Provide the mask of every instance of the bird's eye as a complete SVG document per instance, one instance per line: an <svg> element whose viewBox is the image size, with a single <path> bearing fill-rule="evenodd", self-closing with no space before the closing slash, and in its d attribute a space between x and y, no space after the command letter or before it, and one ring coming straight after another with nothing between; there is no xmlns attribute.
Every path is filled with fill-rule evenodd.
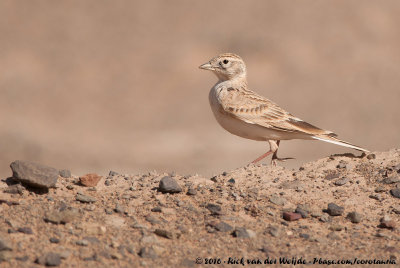
<svg viewBox="0 0 400 268"><path fill-rule="evenodd" d="M228 64L229 61L226 59L224 60L223 61L224 64Z"/></svg>

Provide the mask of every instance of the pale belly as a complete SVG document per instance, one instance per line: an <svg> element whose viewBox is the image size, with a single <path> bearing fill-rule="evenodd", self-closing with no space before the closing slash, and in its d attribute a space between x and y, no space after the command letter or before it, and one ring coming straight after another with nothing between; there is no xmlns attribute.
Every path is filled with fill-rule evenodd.
<svg viewBox="0 0 400 268"><path fill-rule="evenodd" d="M245 138L259 141L276 140L285 140L303 138L309 138L298 133L294 133L269 129L265 127L258 125L245 122L229 115L225 113L221 112L222 108L217 99L212 89L209 95L209 100L211 108L215 117L218 122L224 129L233 134Z"/></svg>

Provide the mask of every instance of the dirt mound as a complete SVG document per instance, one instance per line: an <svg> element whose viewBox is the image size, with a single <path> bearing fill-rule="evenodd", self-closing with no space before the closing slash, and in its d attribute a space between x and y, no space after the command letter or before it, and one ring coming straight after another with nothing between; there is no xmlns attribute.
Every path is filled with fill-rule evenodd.
<svg viewBox="0 0 400 268"><path fill-rule="evenodd" d="M207 178L197 175L160 174L156 172L133 175L124 175L111 171L110 175L91 181L96 187L84 187L76 175L69 178L59 177L55 188L45 189L26 188L10 178L1 181L0 257L2 267L32 267L37 264L67 267L139 267L196 267L198 263L228 265L233 264L264 263L332 264L338 261L358 264L369 263L398 263L400 255L400 234L398 229L400 218L400 149L394 149L387 152L375 153L361 158L350 155L333 156L306 164L297 170L293 170L265 165L251 165ZM66 170L61 173L68 177Z"/></svg>

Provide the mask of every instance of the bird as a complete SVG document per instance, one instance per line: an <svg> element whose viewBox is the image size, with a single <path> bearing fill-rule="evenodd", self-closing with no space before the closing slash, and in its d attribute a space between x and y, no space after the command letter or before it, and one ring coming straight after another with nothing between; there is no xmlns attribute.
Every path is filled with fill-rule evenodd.
<svg viewBox="0 0 400 268"><path fill-rule="evenodd" d="M209 93L209 102L213 113L217 121L224 129L232 134L245 138L258 141L268 141L271 149L250 163L257 163L272 153L271 164L276 165L278 161L284 161L294 158L289 157L285 158L278 158L277 153L281 140L304 139L302 140L317 140L327 142L365 152L369 152L368 150L337 138L337 134L331 131L325 130L306 122L299 118L294 116L282 108L277 104L251 90L248 85L246 65L241 57L232 53L223 53L213 58L204 64L199 66L200 69L212 71L217 76L218 80L216 84L212 87Z"/></svg>

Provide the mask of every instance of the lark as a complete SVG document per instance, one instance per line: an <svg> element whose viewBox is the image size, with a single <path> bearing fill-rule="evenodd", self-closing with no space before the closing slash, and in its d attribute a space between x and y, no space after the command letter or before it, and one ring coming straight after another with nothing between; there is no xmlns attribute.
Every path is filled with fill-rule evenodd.
<svg viewBox="0 0 400 268"><path fill-rule="evenodd" d="M365 149L342 140L338 139L336 134L331 131L321 129L294 116L280 107L275 103L249 89L247 81L247 77L246 66L243 60L237 55L230 53L225 53L211 59L210 61L200 66L198 68L212 71L218 78L218 82L212 87L209 93L209 101L214 115L219 124L226 130L231 133L241 137L258 141L268 141L270 146L270 150L253 161L251 163L257 163L272 153L272 164L276 165L277 160L284 161L291 158L279 158L277 154L280 142L282 140L302 139L307 140L318 140L335 144L347 147L364 152L370 152Z"/></svg>

